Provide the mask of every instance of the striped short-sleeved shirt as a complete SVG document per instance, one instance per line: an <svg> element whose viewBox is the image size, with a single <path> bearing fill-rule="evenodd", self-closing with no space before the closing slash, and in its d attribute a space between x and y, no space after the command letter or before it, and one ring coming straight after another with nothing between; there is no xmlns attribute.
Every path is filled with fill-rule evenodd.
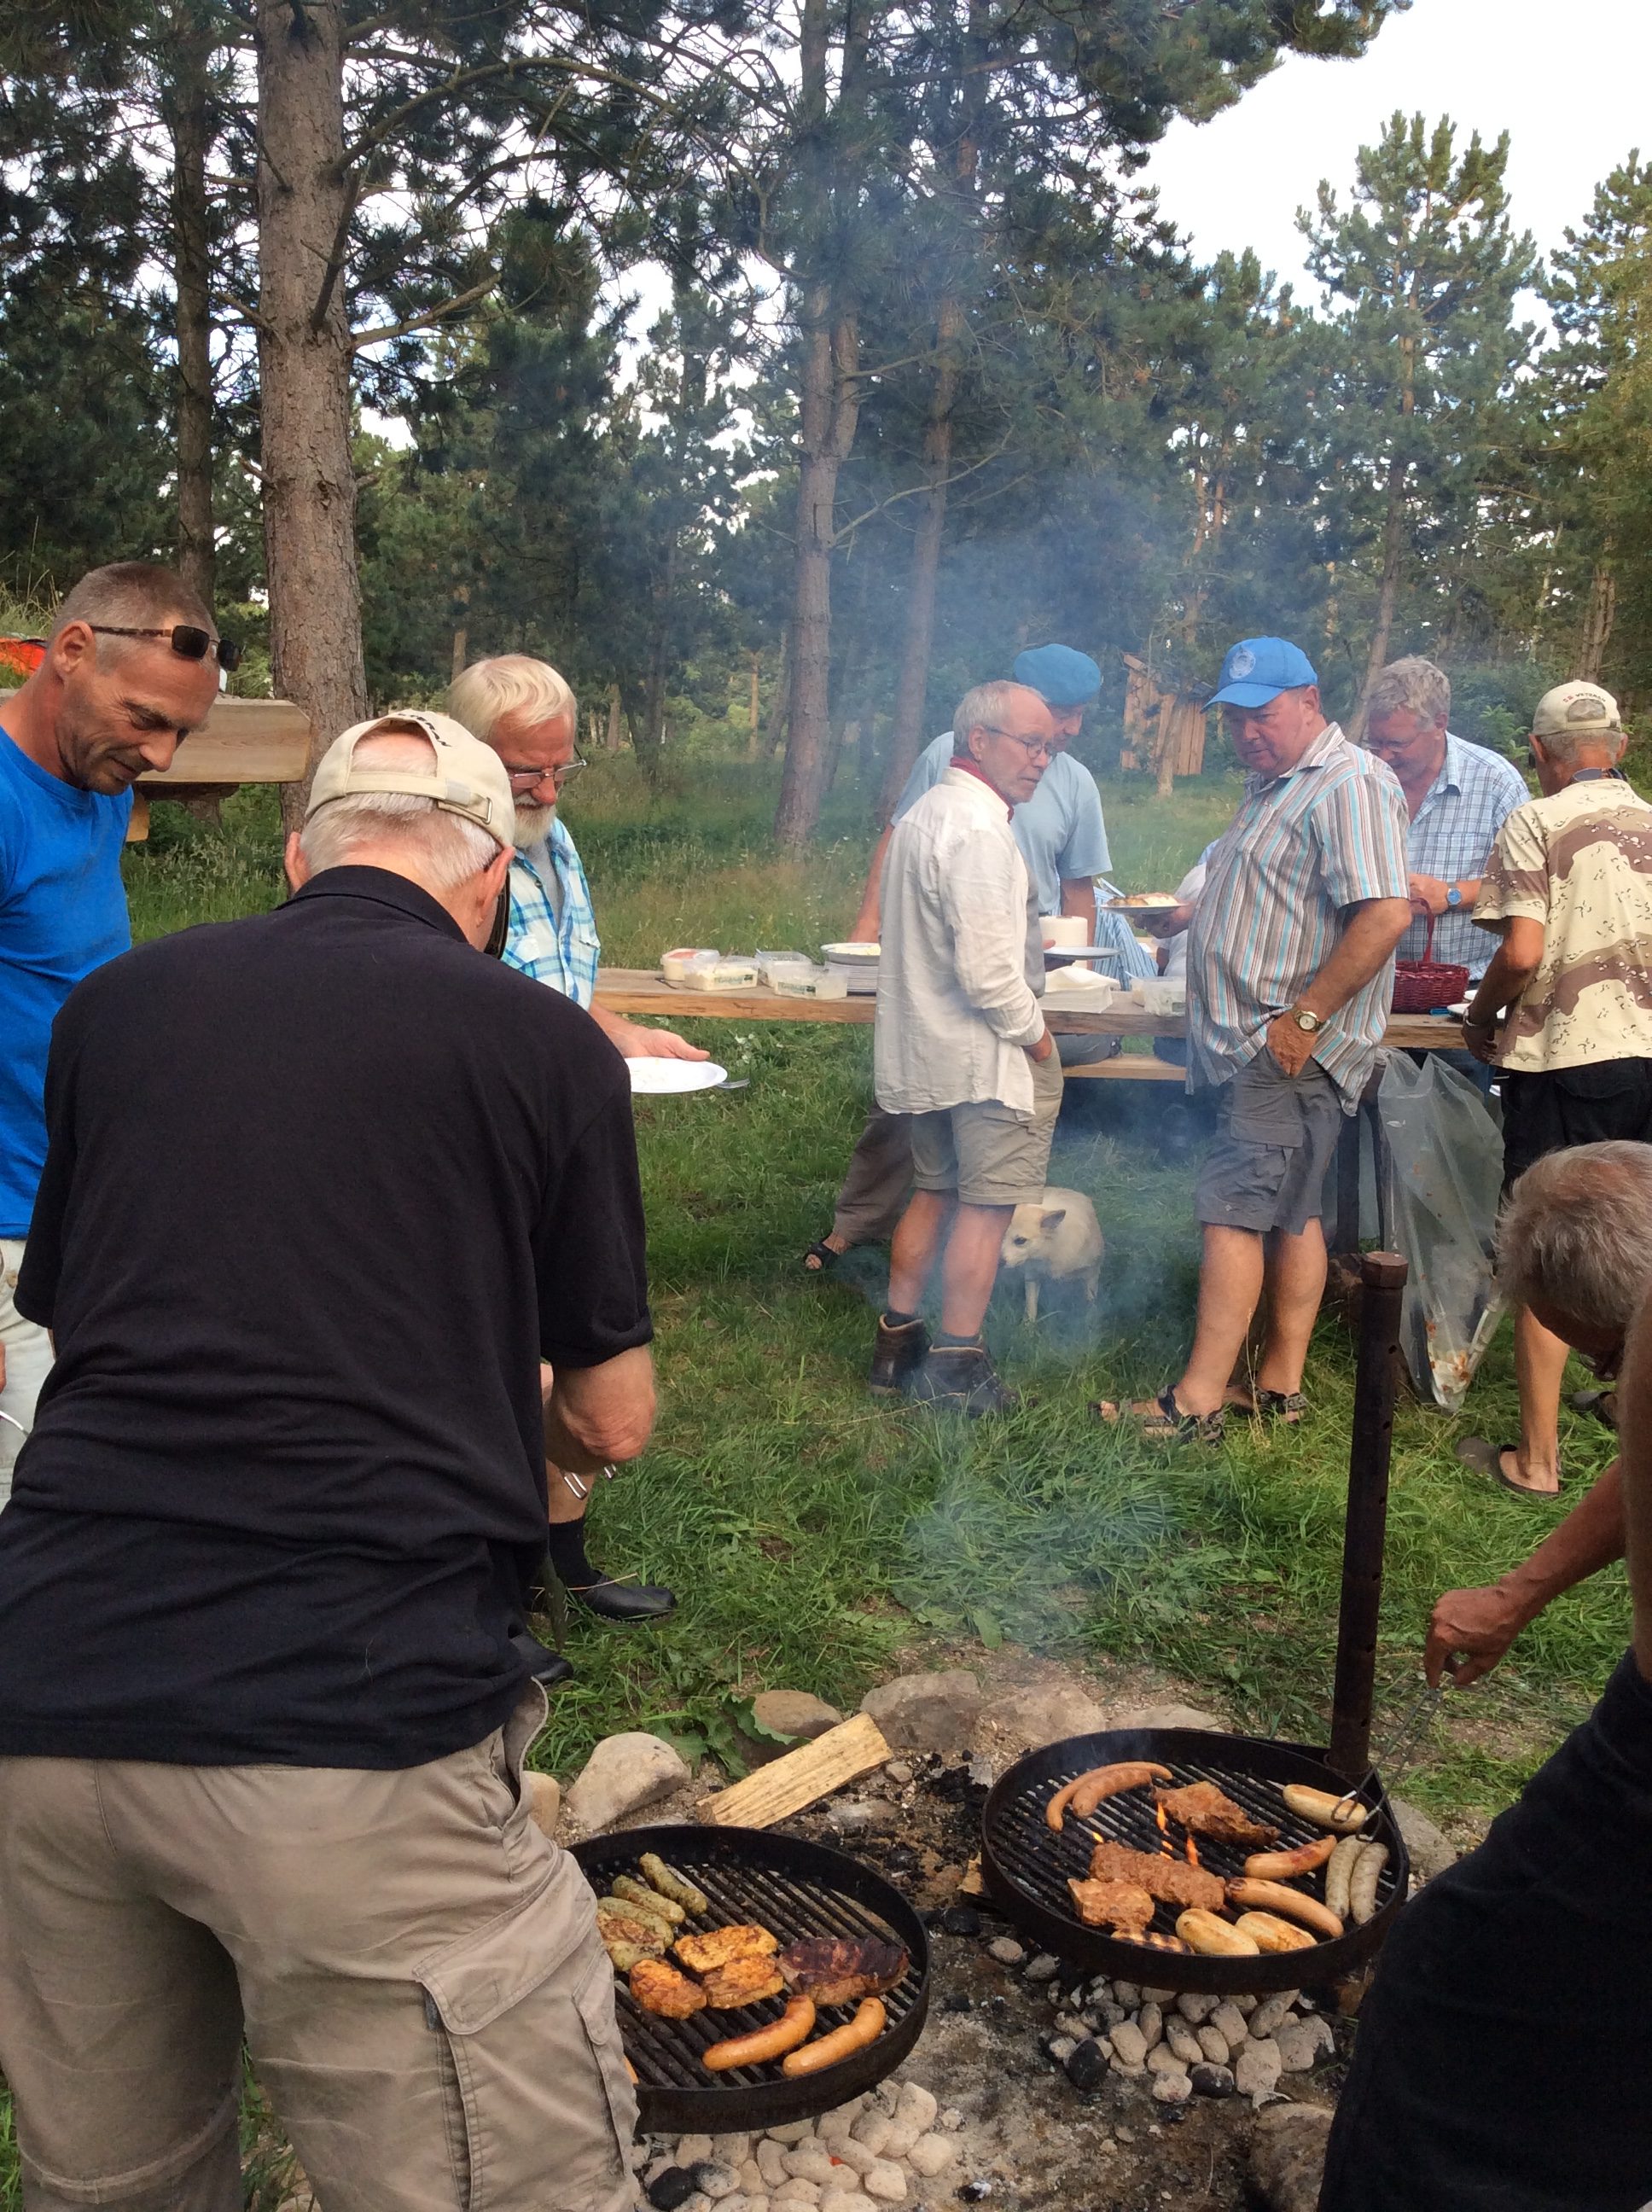
<svg viewBox="0 0 1652 2212"><path fill-rule="evenodd" d="M1652 1059L1652 807L1618 775L1587 770L1558 793L1527 802L1503 823L1473 912L1477 922L1527 918L1544 924L1541 963L1500 1034L1497 1063L1510 1072L1537 1073L1625 1058Z"/></svg>
<svg viewBox="0 0 1652 2212"><path fill-rule="evenodd" d="M1398 781L1384 763L1351 744L1330 723L1292 769L1275 778L1251 777L1233 822L1207 855L1206 878L1187 937L1189 1085L1224 1085L1264 1047L1267 1024L1292 1004L1327 959L1339 937L1343 908L1373 899L1408 897L1406 805ZM1316 1032L1313 1056L1337 1084L1346 1112L1353 1113L1381 1043L1391 1001L1393 968L1390 961Z"/></svg>
<svg viewBox="0 0 1652 2212"><path fill-rule="evenodd" d="M1521 773L1503 756L1447 732L1443 764L1409 826L1408 860L1412 872L1451 884L1481 878L1500 829L1509 815L1531 796ZM1436 962L1466 964L1475 981L1483 974L1495 948L1486 933L1476 926L1468 906L1464 903L1436 919L1432 957ZM1415 920L1401 939L1396 955L1404 961L1426 957L1427 924Z"/></svg>

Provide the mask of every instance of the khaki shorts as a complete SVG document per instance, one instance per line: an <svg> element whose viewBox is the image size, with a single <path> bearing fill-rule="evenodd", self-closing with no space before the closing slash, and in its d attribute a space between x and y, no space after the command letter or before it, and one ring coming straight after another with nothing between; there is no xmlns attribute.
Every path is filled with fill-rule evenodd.
<svg viewBox="0 0 1652 2212"><path fill-rule="evenodd" d="M0 1386L0 1412L9 1417L0 1421L0 1508L10 1494L12 1468L33 1423L37 1397L53 1361L49 1332L21 1316L13 1298L22 1262L25 1244L20 1240L0 1240L0 1351L4 1353L5 1379Z"/></svg>
<svg viewBox="0 0 1652 2212"><path fill-rule="evenodd" d="M416 1768L383 1771L273 1766L208 1767L39 1758L0 1759L0 2063L12 2087L28 2212L116 2205L129 2212L239 2212L243 2200L237 2130L243 2033L260 2081L321 2204L339 2212L629 2212L635 2200L629 2153L637 2112L616 2025L611 1970L597 1936L592 1893L575 1865L531 1824L520 1797L521 1759L546 1711L536 1688L503 1729L476 1746Z"/></svg>
<svg viewBox="0 0 1652 2212"><path fill-rule="evenodd" d="M999 1101L970 1102L911 1116L914 1179L918 1189L956 1194L964 1205L1006 1207L1038 1201L1045 1187L1053 1134L1062 1097L1062 1070L1059 1056L1054 1051L1043 1062L1030 1061L1035 1095L1033 1115L1028 1119Z"/></svg>

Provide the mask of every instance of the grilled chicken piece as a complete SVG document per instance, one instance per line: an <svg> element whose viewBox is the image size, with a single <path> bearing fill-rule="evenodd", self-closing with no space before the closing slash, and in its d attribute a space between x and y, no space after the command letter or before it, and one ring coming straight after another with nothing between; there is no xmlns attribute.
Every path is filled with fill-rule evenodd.
<svg viewBox="0 0 1652 2212"><path fill-rule="evenodd" d="M750 1952L704 1974L702 1981L707 2005L713 2009L735 2009L781 1993L786 1984L773 1956Z"/></svg>
<svg viewBox="0 0 1652 2212"><path fill-rule="evenodd" d="M707 2007L707 1993L698 1984L665 1961L644 1959L633 1966L629 1978L630 1991L638 2004L649 2012L668 2019L683 2019Z"/></svg>
<svg viewBox="0 0 1652 2212"><path fill-rule="evenodd" d="M890 1990L899 1983L908 1969L908 1953L900 1945L875 1939L800 1939L780 1953L776 1963L792 1992L811 1997L818 2006L843 2005Z"/></svg>
<svg viewBox="0 0 1652 2212"><path fill-rule="evenodd" d="M1156 1800L1169 1818L1198 1834L1254 1849L1278 1839L1280 1829L1258 1822L1209 1781L1174 1789L1155 1790Z"/></svg>
<svg viewBox="0 0 1652 2212"><path fill-rule="evenodd" d="M1223 1881L1210 1873L1162 1853L1145 1853L1106 1839L1095 1846L1089 1869L1091 1880L1109 1880L1136 1885L1154 1897L1181 1907L1197 1907L1220 1911L1226 1901Z"/></svg>
<svg viewBox="0 0 1652 2212"><path fill-rule="evenodd" d="M1146 1929L1156 1910L1154 1896L1134 1882L1114 1879L1069 1880L1068 1885L1078 1916L1086 1926L1108 1928L1115 1934L1136 1937Z"/></svg>
<svg viewBox="0 0 1652 2212"><path fill-rule="evenodd" d="M600 1899L596 1911L599 1936L612 1959L617 1951L638 1951L657 1960L664 1955L666 1938L658 1924L629 1915Z"/></svg>
<svg viewBox="0 0 1652 2212"><path fill-rule="evenodd" d="M682 1936L671 1946L676 1957L693 1973L703 1975L747 1956L767 1956L778 1951L778 1940L769 1930L755 1924L738 1924L715 1929L705 1934Z"/></svg>

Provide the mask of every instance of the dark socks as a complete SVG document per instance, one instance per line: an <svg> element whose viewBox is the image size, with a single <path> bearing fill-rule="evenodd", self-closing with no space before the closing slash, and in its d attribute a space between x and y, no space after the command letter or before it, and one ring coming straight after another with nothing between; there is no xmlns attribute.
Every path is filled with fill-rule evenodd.
<svg viewBox="0 0 1652 2212"><path fill-rule="evenodd" d="M585 1519L583 1516L575 1520L548 1526L547 1547L550 1565L563 1587L576 1589L586 1589L603 1580L602 1572L591 1563L585 1550Z"/></svg>
<svg viewBox="0 0 1652 2212"><path fill-rule="evenodd" d="M898 1310L891 1308L884 1312L883 1320L885 1327L892 1329L909 1327L920 1318L918 1315Z"/></svg>
<svg viewBox="0 0 1652 2212"><path fill-rule="evenodd" d="M933 1340L937 1346L944 1348L980 1348L982 1340L979 1331L969 1336L959 1336L943 1330L938 1333Z"/></svg>

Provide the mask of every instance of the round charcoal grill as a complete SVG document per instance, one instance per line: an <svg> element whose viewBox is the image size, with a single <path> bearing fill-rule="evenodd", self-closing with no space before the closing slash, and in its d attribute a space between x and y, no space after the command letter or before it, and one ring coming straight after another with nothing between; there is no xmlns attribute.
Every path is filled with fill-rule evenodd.
<svg viewBox="0 0 1652 2212"><path fill-rule="evenodd" d="M780 2018L787 1999L779 1996L739 2009L701 2012L684 2020L666 2020L636 2005L623 1978L616 1977L616 2008L627 2056L635 2071L642 2124L650 2130L725 2133L813 2118L871 2088L896 2067L915 2045L927 2013L929 1960L926 1931L917 1914L889 1883L844 1854L803 1840L756 1830L675 1825L622 1831L574 1845L574 1856L600 1895L623 1873L641 1878L640 1858L653 1851L699 1887L710 1900L710 1914L688 1923L684 1933L740 1923L759 1923L776 1936L781 1947L803 1937L873 1938L902 1945L909 1962L901 1983L882 1996L888 2024L873 2044L818 2073L792 2081L782 2075L780 2061L715 2075L705 2071L699 2056L714 2042L753 2032ZM821 2007L814 2034L821 2036L852 2020L856 2007Z"/></svg>
<svg viewBox="0 0 1652 2212"><path fill-rule="evenodd" d="M1346 1786L1319 1754L1304 1747L1204 1731L1148 1729L1113 1732L1066 1740L1029 1754L1007 1771L989 1795L983 1813L982 1869L997 1902L1049 1952L1099 1972L1151 1986L1225 1994L1297 1988L1338 1978L1380 1945L1406 1893L1409 1870L1406 1848L1379 1784L1369 1782L1358 1794L1376 1813L1362 1833L1387 1844L1389 1855L1378 1881L1378 1910L1371 1920L1312 1948L1250 1957L1163 1952L1083 1924L1073 1908L1066 1881L1086 1877L1094 1844L1105 1838L1157 1856L1165 1846L1151 1784L1108 1798L1084 1820L1068 1814L1060 1833L1047 1826L1044 1808L1060 1785L1090 1768L1126 1760L1151 1760L1170 1768L1175 1786L1209 1780L1259 1821L1278 1828L1278 1842L1255 1849L1287 1850L1321 1838L1327 1832L1287 1811L1278 1785L1296 1782L1339 1795ZM1197 1836L1199 1863L1218 1877L1239 1877L1249 1848ZM1172 1936L1179 1908L1160 1900L1150 1929ZM1168 1840L1173 1855L1185 1860L1185 1830L1171 1820ZM1322 1895L1322 1877L1305 1878L1312 1894Z"/></svg>

